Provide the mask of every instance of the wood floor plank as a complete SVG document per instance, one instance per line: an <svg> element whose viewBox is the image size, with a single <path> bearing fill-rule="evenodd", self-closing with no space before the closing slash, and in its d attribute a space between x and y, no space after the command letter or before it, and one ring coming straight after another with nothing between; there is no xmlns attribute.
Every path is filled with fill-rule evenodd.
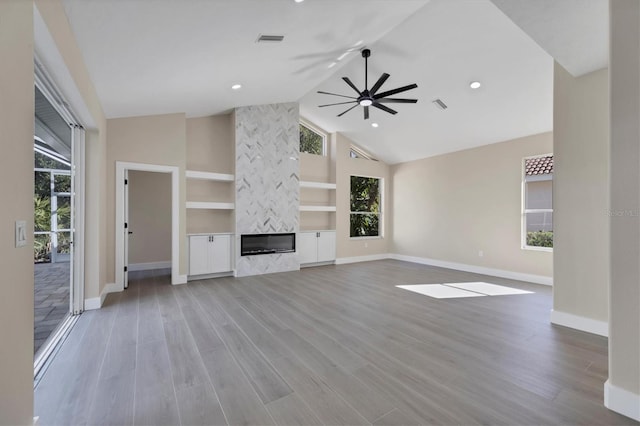
<svg viewBox="0 0 640 426"><path fill-rule="evenodd" d="M208 383L204 384L200 384L180 389L176 393L180 414L181 424L186 426L189 425L226 425L227 422L216 394L211 385Z"/></svg>
<svg viewBox="0 0 640 426"><path fill-rule="evenodd" d="M283 426L298 425L321 425L323 424L305 403L295 394L290 394L278 400L270 402L266 407L273 418L276 424Z"/></svg>
<svg viewBox="0 0 640 426"><path fill-rule="evenodd" d="M367 420L362 416L319 378L299 362L286 358L282 358L274 362L275 366L295 391L295 394L299 396L323 423L331 425L357 425L368 424Z"/></svg>
<svg viewBox="0 0 640 426"><path fill-rule="evenodd" d="M105 425L124 426L133 424L134 400L134 385L135 377L130 374L123 374L110 377L99 381L93 401L87 423L90 425Z"/></svg>
<svg viewBox="0 0 640 426"><path fill-rule="evenodd" d="M201 358L196 346L192 338L187 325L183 319L179 321L170 321L164 323L165 335L170 359L174 385L177 390L184 387L189 387L198 384L207 383L206 372L203 366Z"/></svg>
<svg viewBox="0 0 640 426"><path fill-rule="evenodd" d="M40 415L40 425L85 424L153 424L226 423L231 425L300 424L483 424L509 425L518 424L638 424L603 407L603 382L608 378L607 339L548 324L552 293L546 286L392 260L384 260L357 264L310 268L300 271L251 277L211 279L172 287L168 271L148 271L132 274L129 290L108 295L102 310L84 313L35 390L35 415ZM535 292L527 295L440 300L397 289L396 284L409 284L483 281Z"/></svg>
<svg viewBox="0 0 640 426"><path fill-rule="evenodd" d="M266 410L258 395L249 383L244 374L231 355L227 350L219 350L202 354L205 365L219 399L223 411L229 425L263 425L275 424Z"/></svg>

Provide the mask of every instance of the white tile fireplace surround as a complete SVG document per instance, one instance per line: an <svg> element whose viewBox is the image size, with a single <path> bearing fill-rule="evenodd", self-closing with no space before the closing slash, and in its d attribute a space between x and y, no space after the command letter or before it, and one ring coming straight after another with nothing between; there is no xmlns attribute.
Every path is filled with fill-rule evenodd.
<svg viewBox="0 0 640 426"><path fill-rule="evenodd" d="M267 254L252 256L240 256L240 239L242 234L262 234L295 233L299 232L299 109L297 103L287 103L244 107L235 109L236 197L236 276L245 276L299 270L299 261L296 253Z"/></svg>

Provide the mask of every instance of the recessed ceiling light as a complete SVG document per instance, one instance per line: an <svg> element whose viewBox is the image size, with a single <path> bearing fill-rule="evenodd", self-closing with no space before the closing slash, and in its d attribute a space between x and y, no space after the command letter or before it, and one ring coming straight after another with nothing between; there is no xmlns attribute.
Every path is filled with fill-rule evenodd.
<svg viewBox="0 0 640 426"><path fill-rule="evenodd" d="M473 89L477 89L481 87L481 83L478 81L472 81L469 86Z"/></svg>
<svg viewBox="0 0 640 426"><path fill-rule="evenodd" d="M297 3L301 3L305 0L294 0L296 4Z"/></svg>
<svg viewBox="0 0 640 426"><path fill-rule="evenodd" d="M242 86L241 84L235 84L232 86L230 87L234 90L237 90L243 87Z"/></svg>
<svg viewBox="0 0 640 426"><path fill-rule="evenodd" d="M379 124L377 123L372 123L371 126L375 128L378 128L379 126Z"/></svg>

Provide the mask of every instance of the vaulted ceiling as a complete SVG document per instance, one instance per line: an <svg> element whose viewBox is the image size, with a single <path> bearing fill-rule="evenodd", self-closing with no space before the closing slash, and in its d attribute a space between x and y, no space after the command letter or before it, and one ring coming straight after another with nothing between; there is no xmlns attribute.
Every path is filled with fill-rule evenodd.
<svg viewBox="0 0 640 426"><path fill-rule="evenodd" d="M99 0L64 0L67 15L108 118L181 112L193 117L225 113L237 106L299 101L302 116L329 131L341 131L362 147L391 164L552 130L553 56L574 75L592 71L606 65L606 53L583 46L587 43L606 47L606 16L600 16L605 0L405 0L308 0L298 3L293 0ZM364 85L364 64L359 52L365 46L372 50L369 66L369 81L374 81L384 72L391 74L382 91L415 82L419 87L405 95L419 98L418 104L393 104L397 116L373 109L370 120L364 121L361 106L339 118L343 106L318 108L320 104L337 102L341 99L315 93L320 90L350 95L354 93L339 77L348 76L359 87ZM258 35L285 35L282 43L256 43ZM449 106L446 110L437 109L431 102L439 98ZM468 83L478 80L483 86L472 91ZM231 90L232 84L242 84L241 90Z"/></svg>

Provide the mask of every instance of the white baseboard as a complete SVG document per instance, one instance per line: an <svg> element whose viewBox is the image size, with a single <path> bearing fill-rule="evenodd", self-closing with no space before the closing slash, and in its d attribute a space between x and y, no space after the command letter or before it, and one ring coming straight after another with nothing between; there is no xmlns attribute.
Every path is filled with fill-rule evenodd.
<svg viewBox="0 0 640 426"><path fill-rule="evenodd" d="M85 299L84 304L84 310L93 310L101 308L107 295L107 294L115 292L122 291L121 287L113 283L107 283L104 287L99 297Z"/></svg>
<svg viewBox="0 0 640 426"><path fill-rule="evenodd" d="M128 264L128 272L142 271L160 269L169 269L172 267L172 263L170 260L168 261L151 262L143 263Z"/></svg>
<svg viewBox="0 0 640 426"><path fill-rule="evenodd" d="M606 337L608 337L608 323L603 321L596 320L589 318L567 313L562 311L552 310L550 318L551 323L571 328Z"/></svg>
<svg viewBox="0 0 640 426"><path fill-rule="evenodd" d="M611 410L640 422L640 395L634 393L611 384L609 380L607 380L604 385L604 405Z"/></svg>
<svg viewBox="0 0 640 426"><path fill-rule="evenodd" d="M522 281L551 286L554 282L552 277L523 273L473 265L465 264L434 259L394 254L389 255L389 257L396 260L406 261L416 263L475 273Z"/></svg>
<svg viewBox="0 0 640 426"><path fill-rule="evenodd" d="M337 258L335 261L335 264L338 265L354 263L379 260L388 259L392 256L389 254L377 254L373 255L369 255L352 257Z"/></svg>
<svg viewBox="0 0 640 426"><path fill-rule="evenodd" d="M188 276L186 275L177 275L177 276L176 280L172 282L172 285L176 285L185 284L188 282Z"/></svg>

